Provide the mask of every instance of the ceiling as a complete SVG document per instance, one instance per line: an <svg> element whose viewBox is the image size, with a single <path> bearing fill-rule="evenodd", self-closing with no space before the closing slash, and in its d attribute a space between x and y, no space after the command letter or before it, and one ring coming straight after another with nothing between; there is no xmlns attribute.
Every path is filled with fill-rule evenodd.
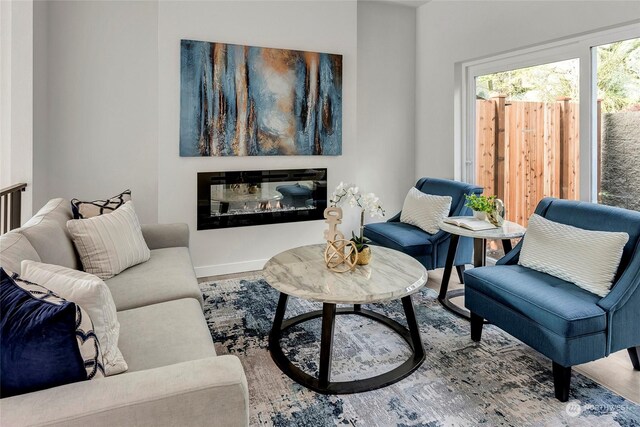
<svg viewBox="0 0 640 427"><path fill-rule="evenodd" d="M390 3L398 4L411 7L417 8L429 2L431 0L372 0L375 1L380 1ZM364 0L367 1L373 1L371 0Z"/></svg>

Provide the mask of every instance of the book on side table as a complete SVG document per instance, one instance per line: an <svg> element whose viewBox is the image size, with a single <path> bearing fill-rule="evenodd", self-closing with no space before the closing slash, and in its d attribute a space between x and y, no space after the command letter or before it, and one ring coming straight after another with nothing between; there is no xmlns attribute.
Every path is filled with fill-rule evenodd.
<svg viewBox="0 0 640 427"><path fill-rule="evenodd" d="M452 224L472 231L478 231L498 228L498 227L485 220L478 219L473 217L450 217L443 220L444 223Z"/></svg>

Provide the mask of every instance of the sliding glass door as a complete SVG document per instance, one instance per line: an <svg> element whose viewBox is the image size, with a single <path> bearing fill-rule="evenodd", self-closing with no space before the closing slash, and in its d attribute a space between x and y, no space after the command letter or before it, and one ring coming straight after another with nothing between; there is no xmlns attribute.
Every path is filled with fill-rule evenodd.
<svg viewBox="0 0 640 427"><path fill-rule="evenodd" d="M578 58L477 76L475 82L476 95L475 104L475 183L484 187L486 195L496 195L505 203L507 219L525 226L540 199L547 196L570 199L579 199L579 150L580 130L579 78L580 62Z"/></svg>
<svg viewBox="0 0 640 427"><path fill-rule="evenodd" d="M486 195L496 195L505 202L507 219L525 225L540 200L546 196L587 201L640 210L640 26L636 24L580 36L497 56L461 64L460 83L460 124L457 178L484 186Z"/></svg>
<svg viewBox="0 0 640 427"><path fill-rule="evenodd" d="M593 47L592 52L596 66L597 106L597 195L599 203L640 211L640 38L635 38Z"/></svg>

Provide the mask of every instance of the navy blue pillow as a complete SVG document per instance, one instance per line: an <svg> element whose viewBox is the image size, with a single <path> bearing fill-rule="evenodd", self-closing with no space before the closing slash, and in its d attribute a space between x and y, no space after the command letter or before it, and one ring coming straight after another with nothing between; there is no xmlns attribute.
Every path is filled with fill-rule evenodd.
<svg viewBox="0 0 640 427"><path fill-rule="evenodd" d="M30 292L21 287L0 267L0 310L1 315L0 356L0 378L1 382L0 397L4 398L87 379L87 371L76 340L76 304L66 301L58 304L34 297Z"/></svg>

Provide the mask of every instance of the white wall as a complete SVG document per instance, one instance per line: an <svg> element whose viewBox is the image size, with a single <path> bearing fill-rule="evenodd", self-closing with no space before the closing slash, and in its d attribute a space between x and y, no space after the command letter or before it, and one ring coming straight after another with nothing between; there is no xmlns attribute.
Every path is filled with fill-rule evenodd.
<svg viewBox="0 0 640 427"><path fill-rule="evenodd" d="M406 191L414 182L413 144L415 124L413 84L415 77L415 9L397 5L360 3L353 1L329 1L99 2L56 1L36 5L34 18L40 27L35 31L35 78L35 150L37 205L52 197L98 198L112 195L130 186L142 222L187 222L191 230L191 251L198 274L207 275L261 268L265 260L280 251L293 246L322 241L323 221L201 231L196 230L196 172L204 171L326 167L329 173L329 191L340 181L353 182L379 195L390 215L400 209ZM343 155L221 158L179 158L180 39L185 38L343 54ZM358 212L347 210L342 229L346 234L357 227Z"/></svg>
<svg viewBox="0 0 640 427"><path fill-rule="evenodd" d="M36 174L41 181L34 184L44 186L37 203L41 204L51 197L92 199L112 196L127 188L132 190L137 212L143 222L157 222L157 150L158 130L157 3L141 1L113 2L98 1L94 2L57 1L48 3L46 48L39 46L35 49L41 55L46 50L47 81L45 95L37 95L38 99L47 98L47 131L37 130L35 143L36 159L44 153L47 160L46 178Z"/></svg>
<svg viewBox="0 0 640 427"><path fill-rule="evenodd" d="M48 40L49 34L48 25L49 2L36 0L33 4L33 126L33 183L33 208L35 212L50 199L49 174L49 142L48 67Z"/></svg>
<svg viewBox="0 0 640 427"><path fill-rule="evenodd" d="M415 183L414 149L415 145L415 78L416 8L387 3L359 1L358 6L358 71L357 75L358 93L358 133L359 153L358 184L368 191L375 192L380 199L389 217L401 210L407 190Z"/></svg>
<svg viewBox="0 0 640 427"><path fill-rule="evenodd" d="M22 222L31 217L33 189L32 175L33 169L33 2L29 0L15 2L0 2L0 189L18 183L27 183L27 190L22 195Z"/></svg>
<svg viewBox="0 0 640 427"><path fill-rule="evenodd" d="M447 178L454 178L454 63L488 56L634 20L640 18L640 1L462 1L433 1L417 9L417 62L416 143L415 160L417 177L425 175Z"/></svg>
<svg viewBox="0 0 640 427"><path fill-rule="evenodd" d="M34 161L38 164L38 204L53 196L91 198L109 195L130 186L142 222L188 222L192 231L191 251L199 274L213 274L261 267L264 260L279 251L292 246L322 241L323 221L218 230L196 231L196 175L198 171L325 167L329 169L330 189L342 180L359 183L368 190L378 192L389 211L399 209L400 196L412 182L413 99L410 87L413 76L414 10L398 6L376 5L361 6L364 33L359 36L364 48L362 63L370 72L361 73L362 82L358 83L358 4L354 1L330 2L54 2L36 6L35 18L48 17L36 33L36 100L46 103L46 108L36 110ZM187 38L343 54L343 156L333 157L182 158L178 154L179 104L179 39ZM345 233L356 226L357 214L351 211L343 226ZM362 95L359 101L373 104L362 114L356 115L357 93ZM384 41L379 34L379 25L392 25L391 37ZM382 164L374 153L381 150L393 150ZM380 101L385 103L385 109L370 108ZM394 91L394 77L403 83ZM411 65L399 69L397 64L409 61ZM390 14L379 21L375 14ZM384 166L385 172L370 172ZM357 139L358 128L365 136ZM394 138L395 149L388 144Z"/></svg>
<svg viewBox="0 0 640 427"><path fill-rule="evenodd" d="M322 241L322 232L326 225L323 221L304 222L202 231L196 231L196 173L202 171L210 171L326 167L328 171L330 190L340 181L355 181L360 149L356 136L357 2L174 2L164 1L159 3L158 23L159 69L159 184L158 217L160 222L187 222L191 230L191 252L198 275L206 275L260 268L269 257L287 248ZM334 157L322 156L234 157L216 158L179 158L180 66L180 39L192 39L343 54L343 155ZM353 213L345 228L351 227L356 219Z"/></svg>
<svg viewBox="0 0 640 427"><path fill-rule="evenodd" d="M11 117L10 113L11 109L11 4L10 2L0 2L0 187L4 188L8 185L11 185L10 167L11 147L10 141L11 123Z"/></svg>

